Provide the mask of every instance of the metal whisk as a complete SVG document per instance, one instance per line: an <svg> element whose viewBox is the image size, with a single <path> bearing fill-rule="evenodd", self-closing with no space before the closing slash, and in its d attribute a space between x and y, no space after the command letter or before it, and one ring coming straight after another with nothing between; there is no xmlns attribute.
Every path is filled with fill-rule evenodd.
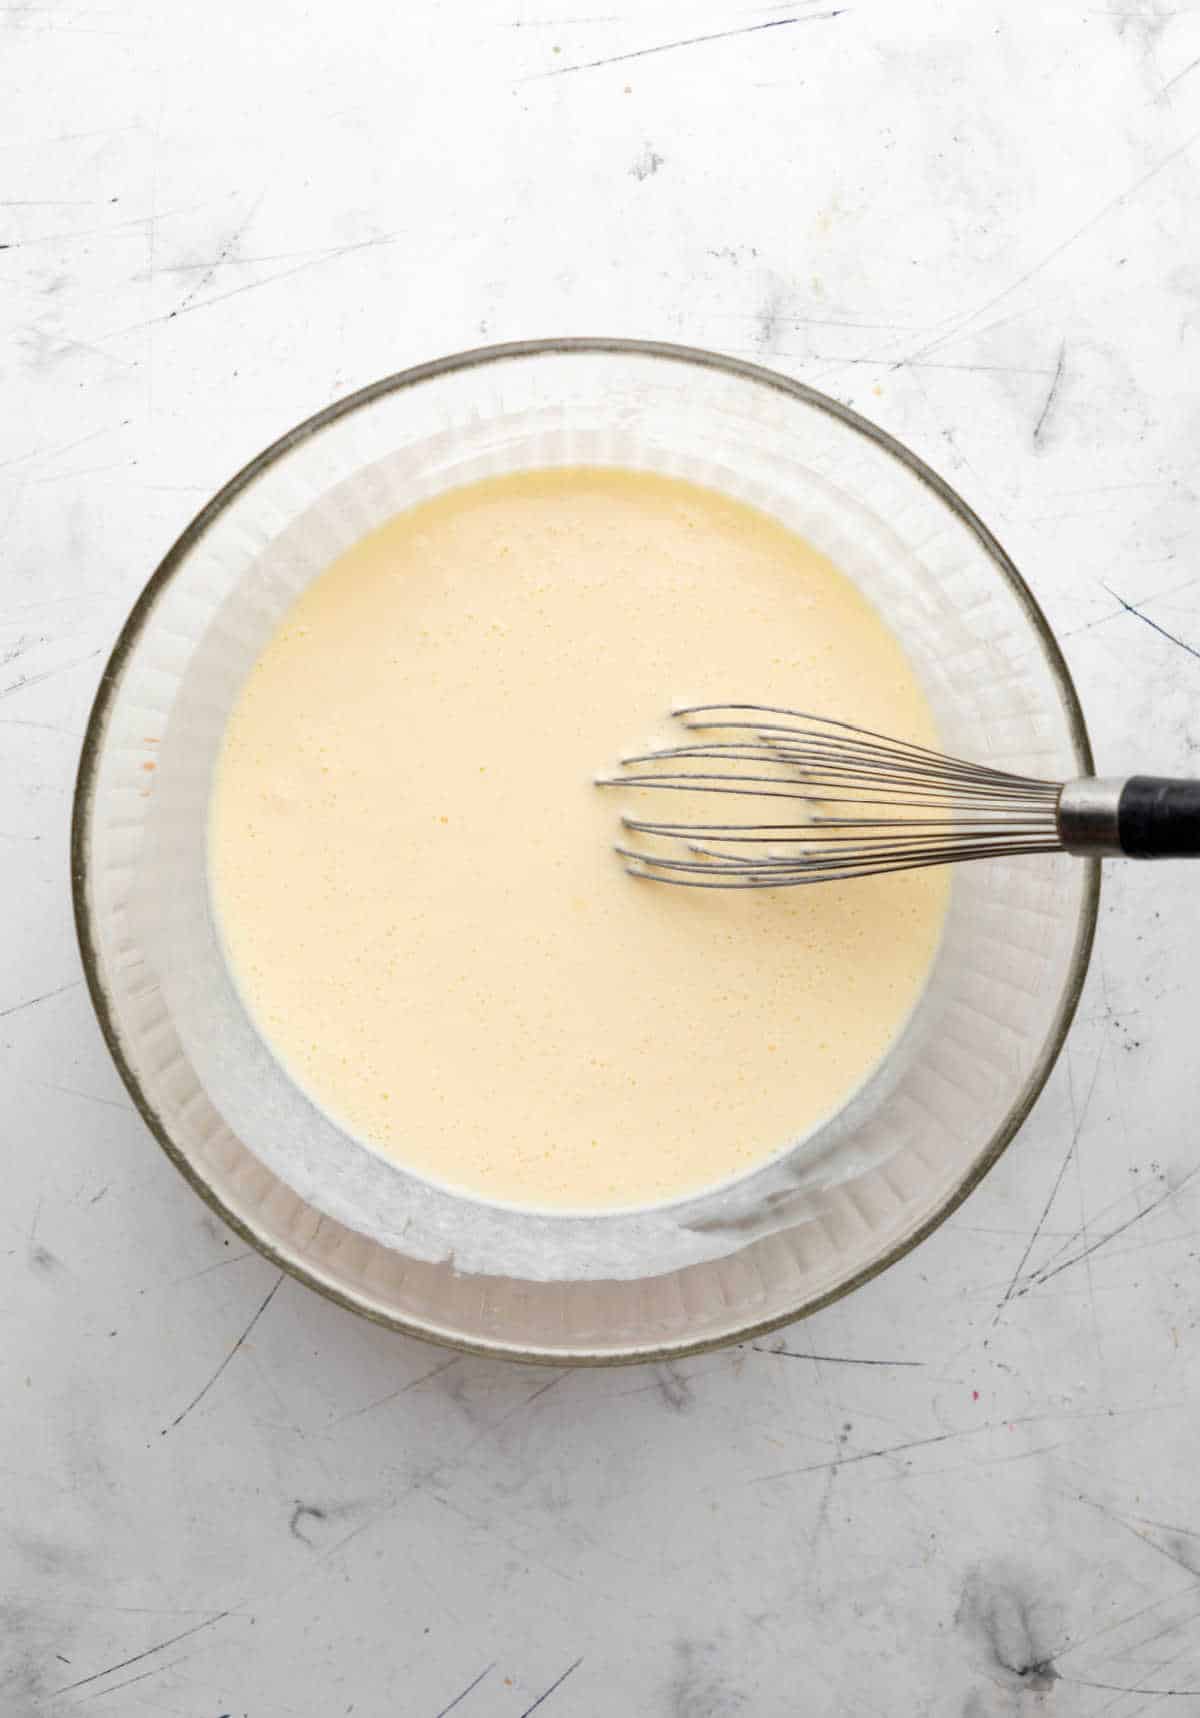
<svg viewBox="0 0 1200 1718"><path fill-rule="evenodd" d="M1147 776L1087 778L1060 784L986 767L856 726L781 707L732 704L691 706L672 711L687 730L707 736L699 741L624 758L622 774L598 778L598 785L793 802L795 814L769 822L663 821L624 817L628 832L666 844L666 852L617 845L631 873L669 883L712 888L767 888L847 879L972 859L1058 852L1146 858L1200 856L1200 781Z"/></svg>

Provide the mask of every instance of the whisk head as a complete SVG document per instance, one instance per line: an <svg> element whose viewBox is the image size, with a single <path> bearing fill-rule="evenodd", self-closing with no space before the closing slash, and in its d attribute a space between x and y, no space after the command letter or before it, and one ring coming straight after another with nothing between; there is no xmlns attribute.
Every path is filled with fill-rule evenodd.
<svg viewBox="0 0 1200 1718"><path fill-rule="evenodd" d="M670 884L710 888L764 888L843 880L970 859L1061 851L1058 821L1059 784L992 769L845 723L773 705L693 705L671 712L688 731L705 736L690 743L625 758L621 774L599 778L598 785L777 801L773 822L719 822L688 818L676 821L624 817L624 828L648 846L617 845L631 873Z"/></svg>

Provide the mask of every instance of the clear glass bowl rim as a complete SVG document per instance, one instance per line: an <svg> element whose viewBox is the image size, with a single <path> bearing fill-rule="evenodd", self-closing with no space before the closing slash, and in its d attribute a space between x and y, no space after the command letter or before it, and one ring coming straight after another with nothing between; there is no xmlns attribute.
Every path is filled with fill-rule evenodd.
<svg viewBox="0 0 1200 1718"><path fill-rule="evenodd" d="M917 1230L834 1288L786 1310L717 1337L673 1344L663 1350L567 1354L466 1341L451 1343L445 1333L397 1316L316 1276L296 1254L261 1235L217 1194L173 1139L122 1051L113 1005L104 984L88 898L90 812L110 708L127 661L160 594L229 504L281 458L334 422L386 397L450 373L518 359L576 354L642 357L710 369L766 387L825 413L872 441L926 485L975 537L1017 599L1042 650L1063 706L1082 774L1094 774L1093 755L1080 702L1060 646L1036 598L995 536L955 490L900 441L849 407L806 384L762 366L704 349L666 342L620 337L562 336L492 344L455 353L381 378L315 413L270 444L229 479L187 525L148 579L119 633L100 680L83 739L74 792L70 846L72 902L86 984L108 1049L139 1114L172 1163L211 1209L238 1234L281 1269L334 1302L404 1334L470 1352L544 1364L614 1364L676 1358L765 1334L829 1305L886 1270L940 1227L992 1168L1028 1116L1061 1051L1083 990L1098 919L1101 864L1088 859L1072 957L1054 1020L1038 1058L1004 1118L959 1183Z"/></svg>

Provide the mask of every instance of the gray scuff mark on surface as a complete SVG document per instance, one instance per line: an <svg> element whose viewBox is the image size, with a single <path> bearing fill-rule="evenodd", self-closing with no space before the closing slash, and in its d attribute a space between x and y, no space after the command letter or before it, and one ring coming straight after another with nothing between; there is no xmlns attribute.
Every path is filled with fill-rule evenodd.
<svg viewBox="0 0 1200 1718"><path fill-rule="evenodd" d="M305 1523L312 1522L318 1530L325 1525L343 1521L360 1513L364 1509L370 1507L371 1499L359 1501L354 1500L339 1504L324 1505L297 1500L289 1518L288 1527L290 1536L310 1549L318 1549L318 1543L305 1528Z"/></svg>
<svg viewBox="0 0 1200 1718"><path fill-rule="evenodd" d="M49 642L48 635L22 634L0 650L0 668L5 666L17 659L29 649Z"/></svg>
<svg viewBox="0 0 1200 1718"><path fill-rule="evenodd" d="M318 1505L307 1505L298 1501L289 1520L289 1531L290 1535L311 1548L314 1542L306 1536L302 1525L304 1520L310 1518L321 1523L328 1519L328 1511Z"/></svg>
<svg viewBox="0 0 1200 1718"><path fill-rule="evenodd" d="M686 1413L694 1404L694 1392L686 1376L673 1363L663 1363L655 1368L655 1381L658 1392L665 1405L676 1413Z"/></svg>
<svg viewBox="0 0 1200 1718"><path fill-rule="evenodd" d="M1058 397L1064 373L1066 352L1066 343L1065 338L1061 343L1053 376L1046 397L1032 433L1032 439L1035 449L1040 451L1045 444L1047 426L1050 421L1052 411Z"/></svg>
<svg viewBox="0 0 1200 1718"><path fill-rule="evenodd" d="M276 1280L245 1328L212 1375L192 1399L159 1435L164 1436L179 1425L182 1421L203 1399L218 1380L244 1344L259 1321L266 1311L284 1279L284 1272L280 1271Z"/></svg>
<svg viewBox="0 0 1200 1718"><path fill-rule="evenodd" d="M722 1665L719 1652L711 1641L684 1637L674 1642L675 1671L668 1688L669 1712L676 1718L729 1718L746 1707L746 1696L731 1683Z"/></svg>
<svg viewBox="0 0 1200 1718"><path fill-rule="evenodd" d="M769 286L755 317L755 347L764 354L776 354L787 302L787 292L783 282L774 279Z"/></svg>
<svg viewBox="0 0 1200 1718"><path fill-rule="evenodd" d="M655 150L647 143L631 165L629 172L638 182L642 182L658 173L666 161L664 156Z"/></svg>
<svg viewBox="0 0 1200 1718"><path fill-rule="evenodd" d="M847 8L840 8L820 13L793 16L667 42L591 61L552 68L523 81L535 81L574 72L591 70L684 48L791 26L829 20L843 15Z"/></svg>
<svg viewBox="0 0 1200 1718"><path fill-rule="evenodd" d="M34 1210L27 1241L27 1255L30 1269L45 1274L49 1274L62 1267L62 1261L47 1247L38 1241L37 1234L43 1201L39 1198Z"/></svg>
<svg viewBox="0 0 1200 1718"><path fill-rule="evenodd" d="M978 1568L967 1577L954 1621L984 1651L992 1669L1002 1671L1020 1687L1036 1694L1047 1693L1060 1678L1051 1650L1036 1622L1035 1604L1008 1571L993 1576Z"/></svg>

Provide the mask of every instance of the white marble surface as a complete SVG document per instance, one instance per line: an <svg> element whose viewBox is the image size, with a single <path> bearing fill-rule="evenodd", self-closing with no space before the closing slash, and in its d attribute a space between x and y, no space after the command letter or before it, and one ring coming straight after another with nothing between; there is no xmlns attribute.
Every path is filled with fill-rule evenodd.
<svg viewBox="0 0 1200 1718"><path fill-rule="evenodd" d="M658 335L761 358L848 401L905 439L963 491L1014 554L1064 640L1104 768L1200 772L1200 8L1185 0L1046 5L682 0L619 12L505 0L200 5L193 0L12 0L0 9L0 1098L6 1176L0 1223L0 1709L6 1715L373 1718L549 1718L1200 1713L1199 877L1183 870L1111 869L1093 971L1068 1050L1016 1144L957 1216L884 1279L779 1338L663 1369L554 1374L453 1357L365 1325L284 1278L222 1231L145 1134L108 1062L82 986L68 907L66 841L76 750L105 652L145 576L198 505L236 466L297 419L383 372L481 341L563 331Z"/></svg>

